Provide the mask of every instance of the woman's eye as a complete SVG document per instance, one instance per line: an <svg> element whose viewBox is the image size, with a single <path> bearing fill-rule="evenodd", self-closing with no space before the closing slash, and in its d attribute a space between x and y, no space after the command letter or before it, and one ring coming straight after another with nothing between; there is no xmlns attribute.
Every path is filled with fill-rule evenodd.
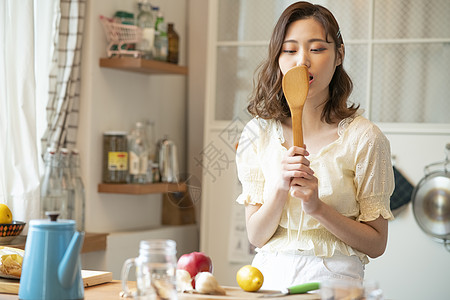
<svg viewBox="0 0 450 300"><path fill-rule="evenodd" d="M315 48L310 50L312 51L310 52L320 52L326 50L326 48Z"/></svg>
<svg viewBox="0 0 450 300"><path fill-rule="evenodd" d="M281 52L291 54L296 52L296 50L293 50L285 49Z"/></svg>

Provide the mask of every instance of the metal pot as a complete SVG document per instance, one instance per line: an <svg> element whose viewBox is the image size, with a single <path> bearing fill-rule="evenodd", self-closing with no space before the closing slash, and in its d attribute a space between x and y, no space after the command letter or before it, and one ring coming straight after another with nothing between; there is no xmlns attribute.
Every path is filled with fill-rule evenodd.
<svg viewBox="0 0 450 300"><path fill-rule="evenodd" d="M158 142L158 161L160 174L162 182L177 183L179 179L178 177L179 175L178 163L177 154L177 150L176 146L173 141L164 138Z"/></svg>
<svg viewBox="0 0 450 300"><path fill-rule="evenodd" d="M418 224L425 233L438 240L443 241L447 250L450 251L450 164L449 157L450 147L450 143L446 145L446 158L444 161L431 164L425 167L424 171L425 175L414 189L412 196L412 203L414 216ZM431 171L432 167L443 166L443 170Z"/></svg>

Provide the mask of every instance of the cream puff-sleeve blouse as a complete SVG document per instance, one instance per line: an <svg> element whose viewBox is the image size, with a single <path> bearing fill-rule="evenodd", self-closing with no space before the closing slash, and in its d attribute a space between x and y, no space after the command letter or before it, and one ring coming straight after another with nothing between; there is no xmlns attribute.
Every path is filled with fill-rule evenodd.
<svg viewBox="0 0 450 300"><path fill-rule="evenodd" d="M393 219L389 204L390 198L394 188L394 181L389 142L380 129L367 119L357 114L340 122L338 129L339 138L316 153L308 156L319 184L319 198L345 216L358 221L372 221L381 216L386 219ZM281 123L279 121L254 118L245 127L242 133L236 155L236 161L239 179L242 185L242 192L235 201L241 204L263 204L281 171L281 161L287 150L283 145L284 141ZM257 251L302 251L323 257L331 257L337 252L346 255L357 255L364 264L369 262L367 256L344 243L328 231L317 221L302 211L301 201L290 195L283 210L278 229L269 241Z"/></svg>

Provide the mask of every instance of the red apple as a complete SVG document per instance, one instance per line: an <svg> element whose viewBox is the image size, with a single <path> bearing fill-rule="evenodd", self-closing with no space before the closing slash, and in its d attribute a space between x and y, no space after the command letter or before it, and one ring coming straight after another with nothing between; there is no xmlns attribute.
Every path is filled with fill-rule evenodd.
<svg viewBox="0 0 450 300"><path fill-rule="evenodd" d="M201 252L193 252L191 253L182 255L179 259L177 265L177 269L182 269L187 271L190 273L192 280L192 284L195 289L195 282L194 277L200 272L208 272L212 273L213 268L212 261L210 257Z"/></svg>

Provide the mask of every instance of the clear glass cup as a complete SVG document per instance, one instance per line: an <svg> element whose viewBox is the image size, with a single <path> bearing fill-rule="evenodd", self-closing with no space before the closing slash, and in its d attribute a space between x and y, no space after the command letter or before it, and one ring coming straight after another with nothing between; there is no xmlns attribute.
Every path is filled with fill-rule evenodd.
<svg viewBox="0 0 450 300"><path fill-rule="evenodd" d="M176 266L177 262L176 253L176 242L172 240L144 240L140 242L139 257L127 259L124 263L122 270L121 278L122 282L123 296L128 297L133 297L140 300L164 299L177 300L176 279ZM133 266L136 270L136 291L132 292L128 287L127 283L129 272Z"/></svg>
<svg viewBox="0 0 450 300"><path fill-rule="evenodd" d="M364 286L362 280L350 279L331 279L325 281L321 283L320 288L320 295L322 300L364 300Z"/></svg>
<svg viewBox="0 0 450 300"><path fill-rule="evenodd" d="M364 290L365 300L384 300L383 292L378 282L374 280L365 280L364 283Z"/></svg>

